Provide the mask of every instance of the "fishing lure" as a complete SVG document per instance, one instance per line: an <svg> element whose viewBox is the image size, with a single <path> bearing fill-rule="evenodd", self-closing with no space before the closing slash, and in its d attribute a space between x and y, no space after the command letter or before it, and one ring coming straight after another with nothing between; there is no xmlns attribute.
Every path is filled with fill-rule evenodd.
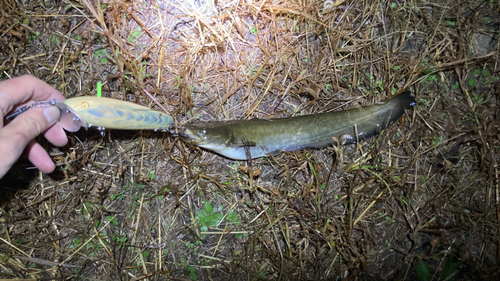
<svg viewBox="0 0 500 281"><path fill-rule="evenodd" d="M92 126L100 130L109 129L136 130L168 130L173 124L173 118L165 113L132 103L109 98L87 97L78 97L68 99L63 102L57 100L45 101L40 101L27 106L21 107L5 118L10 120L32 108L54 106L60 109L61 114L59 122L66 131L73 132L77 132L82 126L86 129Z"/></svg>
<svg viewBox="0 0 500 281"><path fill-rule="evenodd" d="M86 128L93 126L100 128L130 130L168 130L173 124L173 118L165 113L133 103L110 98L86 97L76 97L65 100L64 104L69 107L82 122L82 127Z"/></svg>

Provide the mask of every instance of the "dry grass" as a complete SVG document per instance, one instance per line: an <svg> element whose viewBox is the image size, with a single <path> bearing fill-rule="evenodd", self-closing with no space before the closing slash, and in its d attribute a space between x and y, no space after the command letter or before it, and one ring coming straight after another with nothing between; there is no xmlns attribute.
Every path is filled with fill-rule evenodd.
<svg viewBox="0 0 500 281"><path fill-rule="evenodd" d="M30 73L41 78L69 96L95 95L97 81L103 83L103 95L157 107L141 90L148 88L180 125L192 121L279 117L330 111L371 104L410 88L417 96L418 106L377 138L355 146L298 151L246 162L232 161L160 133L109 131L104 138L97 131L81 132L71 137L69 146L59 149L47 146L59 168L55 174L45 176L27 168L24 160L1 182L0 245L0 278L36 279L123 280L353 280L357 279L484 280L498 278L500 256L499 129L499 86L498 51L499 5L493 1L381 1L223 1L211 2L113 1L51 1L41 2L2 0L0 19L0 78Z"/></svg>

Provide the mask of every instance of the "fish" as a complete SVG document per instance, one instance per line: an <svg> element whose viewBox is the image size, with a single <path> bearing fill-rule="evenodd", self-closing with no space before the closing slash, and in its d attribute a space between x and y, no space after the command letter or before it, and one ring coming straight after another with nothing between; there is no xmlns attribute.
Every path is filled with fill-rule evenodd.
<svg viewBox="0 0 500 281"><path fill-rule="evenodd" d="M66 99L63 103L56 103L64 117L69 116L73 117L60 120L64 128L71 132L78 131L82 126L86 129L91 126L94 126L101 129L143 130L169 130L174 124L173 118L166 113L154 110L150 108L133 103L109 98L99 97L84 96Z"/></svg>
<svg viewBox="0 0 500 281"><path fill-rule="evenodd" d="M350 144L365 140L379 133L401 117L406 109L414 107L416 103L410 91L406 91L384 101L368 106L345 110L293 117L269 119L259 119L224 121L196 122L186 124L177 131L180 139L187 143L206 149L233 160L248 160L276 154L285 151L295 151L307 148L324 148L338 141L343 145Z"/></svg>

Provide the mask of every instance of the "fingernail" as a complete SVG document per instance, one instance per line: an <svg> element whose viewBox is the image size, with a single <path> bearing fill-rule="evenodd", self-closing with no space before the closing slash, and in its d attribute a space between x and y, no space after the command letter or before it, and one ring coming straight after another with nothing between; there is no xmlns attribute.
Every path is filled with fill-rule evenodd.
<svg viewBox="0 0 500 281"><path fill-rule="evenodd" d="M44 114L46 118L50 125L54 124L59 118L60 116L60 112L58 108L54 106L50 106L44 109Z"/></svg>

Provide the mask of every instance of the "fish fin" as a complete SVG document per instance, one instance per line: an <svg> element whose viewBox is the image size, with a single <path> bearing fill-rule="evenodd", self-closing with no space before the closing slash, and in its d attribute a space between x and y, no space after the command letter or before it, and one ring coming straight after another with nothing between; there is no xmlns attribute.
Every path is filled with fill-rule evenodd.
<svg viewBox="0 0 500 281"><path fill-rule="evenodd" d="M352 135L348 134L344 134L339 137L339 143L340 145L344 145L354 143L356 142L356 140Z"/></svg>
<svg viewBox="0 0 500 281"><path fill-rule="evenodd" d="M245 146L251 147L255 147L257 145L256 142L251 141L247 141L246 143L241 142L233 144L233 146L238 147L247 147Z"/></svg>
<svg viewBox="0 0 500 281"><path fill-rule="evenodd" d="M226 142L228 145L231 144L231 146L236 147L254 147L258 144L256 142L248 140L245 135L240 138L233 135L231 135L231 136Z"/></svg>
<svg viewBox="0 0 500 281"><path fill-rule="evenodd" d="M266 155L271 156L277 156L284 151L277 149L279 150L275 150L271 152L266 153Z"/></svg>

